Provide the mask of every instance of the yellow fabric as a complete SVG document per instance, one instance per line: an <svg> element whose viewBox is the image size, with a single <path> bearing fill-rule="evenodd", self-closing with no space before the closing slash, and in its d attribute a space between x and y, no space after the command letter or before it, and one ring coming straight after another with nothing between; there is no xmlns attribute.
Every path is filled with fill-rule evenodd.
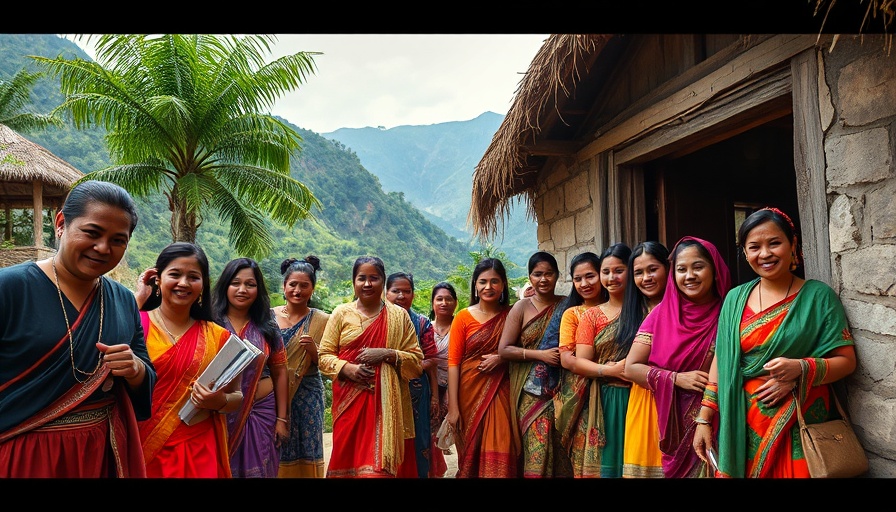
<svg viewBox="0 0 896 512"><path fill-rule="evenodd" d="M663 478L662 461L662 454L659 448L659 433L655 400L651 391L636 384L631 386L625 425L625 439L623 457L623 478Z"/></svg>
<svg viewBox="0 0 896 512"><path fill-rule="evenodd" d="M565 310L561 318L561 322L559 330L559 340L558 345L561 350L574 350L575 346L575 335L580 321L588 307L582 304L571 307Z"/></svg>

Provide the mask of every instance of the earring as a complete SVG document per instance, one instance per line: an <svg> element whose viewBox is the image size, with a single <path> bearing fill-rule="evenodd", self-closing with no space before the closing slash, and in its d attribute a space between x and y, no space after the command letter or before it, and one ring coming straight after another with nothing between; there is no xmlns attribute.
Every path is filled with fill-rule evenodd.
<svg viewBox="0 0 896 512"><path fill-rule="evenodd" d="M202 295L200 292L200 295L198 299L198 304L201 308L202 304Z"/></svg>
<svg viewBox="0 0 896 512"><path fill-rule="evenodd" d="M799 258L795 250L795 248L792 252L792 261L790 266L790 270L792 271L796 270L799 264Z"/></svg>
<svg viewBox="0 0 896 512"><path fill-rule="evenodd" d="M158 286L156 289L155 295L158 297L160 297L161 293L160 294L160 289Z"/></svg>

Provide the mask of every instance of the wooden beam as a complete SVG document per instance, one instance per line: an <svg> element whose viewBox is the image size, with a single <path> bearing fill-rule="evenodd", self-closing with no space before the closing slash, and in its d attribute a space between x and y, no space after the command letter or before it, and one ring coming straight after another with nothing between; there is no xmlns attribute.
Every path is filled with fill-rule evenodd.
<svg viewBox="0 0 896 512"><path fill-rule="evenodd" d="M533 145L524 145L520 146L521 151L529 155L536 156L573 157L582 147L584 142L578 141L556 140L539 140Z"/></svg>
<svg viewBox="0 0 896 512"><path fill-rule="evenodd" d="M667 99L655 103L632 115L606 132L598 135L596 139L583 148L578 156L579 160L586 160L597 154L625 144L637 138L648 134L671 121L688 113L739 83L774 66L778 65L804 50L814 47L817 36L812 34L785 34L774 36L745 51L726 64L702 78L670 95Z"/></svg>
<svg viewBox="0 0 896 512"><path fill-rule="evenodd" d="M833 286L826 187L824 143L824 132L820 119L818 78L820 71L816 49L812 48L803 52L792 60L793 90L794 148L794 163L800 219L801 244L803 249L805 277L819 280Z"/></svg>
<svg viewBox="0 0 896 512"><path fill-rule="evenodd" d="M744 85L724 96L704 105L677 122L662 127L643 138L617 151L617 163L621 164L641 162L655 158L661 154L681 156L746 131L765 122L785 116L791 112L791 79L789 67L785 67L772 74Z"/></svg>
<svg viewBox="0 0 896 512"><path fill-rule="evenodd" d="M43 183L39 180L33 180L33 227L34 233L33 246L39 248L44 247L43 240L43 206L42 187Z"/></svg>

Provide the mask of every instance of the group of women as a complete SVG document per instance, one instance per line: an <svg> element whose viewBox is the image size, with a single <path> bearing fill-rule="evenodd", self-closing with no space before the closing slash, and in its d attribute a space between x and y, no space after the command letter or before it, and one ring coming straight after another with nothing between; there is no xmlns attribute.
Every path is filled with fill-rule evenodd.
<svg viewBox="0 0 896 512"><path fill-rule="evenodd" d="M573 258L569 267L573 286L567 298L554 293L559 272L555 258L544 252L534 253L527 268L534 293L507 307L507 280L500 262L485 259L474 271L471 306L455 315L449 347L449 422L458 434L459 477L691 478L702 477L810 477L797 433L795 391L811 406L812 421L822 421L838 415L831 403L832 385L855 371L857 357L842 304L828 284L798 277L800 250L795 226L786 213L768 206L747 217L738 230L738 246L757 277L733 288L728 266L712 241L684 235L670 250L653 240L630 247L618 242L599 255L587 251Z"/></svg>
<svg viewBox="0 0 896 512"><path fill-rule="evenodd" d="M857 358L844 311L835 291L822 282L797 277L800 251L795 226L785 213L770 207L752 213L739 228L738 245L757 278L733 288L729 269L715 246L706 240L686 235L669 250L657 241L609 246L601 255L586 251L570 261L572 288L566 297L555 292L561 273L554 256L539 250L527 263L532 293L511 304L506 269L498 258L483 258L472 271L469 306L458 311L456 290L444 281L432 288L429 317L413 311L414 276L400 272L387 275L384 262L375 256L358 257L351 271L355 298L328 313L309 306L321 261L315 256L285 260L280 267L285 305L271 308L263 274L254 260L240 257L227 263L212 289L207 255L195 244L177 242L163 248L154 265L141 273L134 293L104 275L121 261L138 218L133 201L123 188L90 180L74 187L54 220L59 250L51 258L0 269L0 477L442 477L448 469L436 434L443 421L454 436L459 478L627 477L632 478L723 477L809 477L796 426L794 388L802 394L809 423L834 416L831 385L853 373ZM197 379L233 334L255 345L262 354L229 383L203 385ZM324 376L332 380L333 450L325 473L323 450ZM200 412L189 421L181 420L179 412L188 402Z"/></svg>

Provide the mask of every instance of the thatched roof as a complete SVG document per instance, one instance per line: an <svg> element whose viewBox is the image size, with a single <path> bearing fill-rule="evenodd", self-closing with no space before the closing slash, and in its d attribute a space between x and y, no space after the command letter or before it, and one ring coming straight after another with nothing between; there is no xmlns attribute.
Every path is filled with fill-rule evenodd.
<svg viewBox="0 0 896 512"><path fill-rule="evenodd" d="M7 126L0 124L0 203L9 204L15 208L29 207L32 201L31 182L38 181L44 183L44 197L57 197L64 196L75 181L83 177L83 173L45 148L29 140Z"/></svg>
<svg viewBox="0 0 896 512"><path fill-rule="evenodd" d="M45 183L66 187L71 187L72 183L82 177L83 173L45 148L27 139L15 131L0 123L0 181L30 181L39 180Z"/></svg>
<svg viewBox="0 0 896 512"><path fill-rule="evenodd" d="M509 215L513 197L523 193L528 196L529 215L533 218L534 176L525 175L537 173L537 169L527 169L528 148L532 146L541 132L544 120L550 116L563 121L557 107L564 99L572 96L583 71L587 71L585 63L592 61L612 36L592 34L552 34L545 42L534 58L519 85L509 110L474 172L471 206L468 221L477 235L488 238L497 234L498 219Z"/></svg>

